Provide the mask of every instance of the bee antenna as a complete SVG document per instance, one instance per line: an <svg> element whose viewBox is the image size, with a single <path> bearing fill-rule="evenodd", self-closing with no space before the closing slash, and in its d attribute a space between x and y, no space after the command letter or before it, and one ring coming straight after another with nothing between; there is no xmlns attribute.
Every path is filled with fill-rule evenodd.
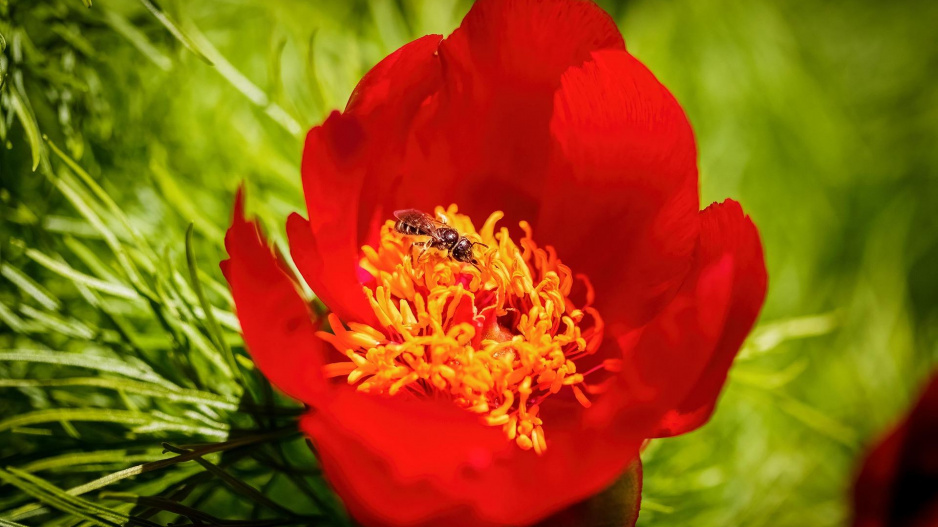
<svg viewBox="0 0 938 527"><path fill-rule="evenodd" d="M472 246L479 245L484 246L482 247L488 248L488 245L481 242L472 242Z"/></svg>

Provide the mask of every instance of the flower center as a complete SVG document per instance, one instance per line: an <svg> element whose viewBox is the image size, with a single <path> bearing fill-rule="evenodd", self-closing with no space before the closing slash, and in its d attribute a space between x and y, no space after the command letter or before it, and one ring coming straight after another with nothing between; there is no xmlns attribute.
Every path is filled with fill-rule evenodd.
<svg viewBox="0 0 938 527"><path fill-rule="evenodd" d="M588 279L579 275L587 291L584 305L576 306L569 299L575 280L570 268L562 264L552 247L540 248L534 243L530 226L524 221L520 225L525 234L518 247L511 239L507 228L495 229L503 212L494 212L477 232L468 217L458 214L455 204L444 210L438 206L436 216L469 240L484 243L473 248L478 267L452 258L445 250L422 246L428 237L399 234L392 220L382 226L377 247L364 246L361 267L374 278L374 288L364 288L382 329L352 322L345 328L335 314L328 315L333 334L320 331L320 335L350 360L325 366L327 377L344 376L362 392L391 396L429 396L450 398L457 405L475 413L488 425L502 427L508 439L523 449L542 453L548 448L539 409L552 396L572 396L585 407L591 406L586 393L598 393L600 386L586 386L583 373L577 371L576 359L595 353L602 339L603 321L591 305L594 294ZM615 369L614 361L605 361L591 371Z"/></svg>

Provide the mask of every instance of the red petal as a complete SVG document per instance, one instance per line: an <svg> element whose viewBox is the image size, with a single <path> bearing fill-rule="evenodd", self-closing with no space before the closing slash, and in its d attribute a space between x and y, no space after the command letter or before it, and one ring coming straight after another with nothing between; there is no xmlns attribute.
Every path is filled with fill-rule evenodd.
<svg viewBox="0 0 938 527"><path fill-rule="evenodd" d="M671 303L646 326L618 338L625 362L619 383L589 411L618 413L618 422L627 432L661 436L684 433L701 425L709 418L731 362L752 325L764 299L766 280L761 245L755 228L736 202L728 200L722 204L715 204L701 212L701 240L694 270Z"/></svg>
<svg viewBox="0 0 938 527"><path fill-rule="evenodd" d="M938 372L936 372L906 419L871 451L864 462L854 488L854 513L853 526L858 527L932 527L938 524L938 413Z"/></svg>
<svg viewBox="0 0 938 527"><path fill-rule="evenodd" d="M313 402L326 386L321 374L323 363L323 342L315 335L319 322L313 320L307 305L299 295L294 283L278 262L256 224L245 220L243 210L242 193L240 189L236 196L233 221L224 240L229 258L221 263L222 270L230 286L247 348L255 362L271 383L292 397L307 402Z"/></svg>
<svg viewBox="0 0 938 527"><path fill-rule="evenodd" d="M380 173L390 181L400 175L398 162L412 117L438 76L438 62L434 54L440 37L431 35L410 43L382 61L363 78L353 95L346 115L335 112L320 126L312 129L307 136L302 163L303 184L309 217L309 234L302 218L291 218L290 233L292 251L295 258L304 262L300 269L310 287L325 303L345 321L373 322L373 317L358 279L360 248L367 232L376 232L375 218L378 213L375 201L384 192L376 185L364 186L369 173Z"/></svg>
<svg viewBox="0 0 938 527"><path fill-rule="evenodd" d="M471 502L455 495L453 481L486 467L497 451L501 456L512 447L498 428L483 427L474 416L446 401L426 402L366 395L347 387L338 389L334 400L304 418L302 429L311 437L326 476L353 516L364 525L485 525L472 509Z"/></svg>
<svg viewBox="0 0 938 527"><path fill-rule="evenodd" d="M428 101L426 110L419 115L404 178L395 200L395 207L426 207L456 203L479 224L494 210L503 210L510 225L535 217L547 169L547 155L550 143L548 124L552 110L552 98L564 71L589 59L590 52L602 49L624 49L624 42L611 17L592 3L563 0L484 0L475 3L458 29L439 46L444 78L442 91Z"/></svg>
<svg viewBox="0 0 938 527"><path fill-rule="evenodd" d="M369 396L343 388L332 402L321 406L304 420L303 429L310 435L322 461L325 473L356 519L368 525L447 525L530 524L609 486L637 456L638 441L623 442L599 429L572 429L548 431L548 452L542 456L523 451L506 439L501 429L480 424L477 417L445 401L417 401Z"/></svg>
<svg viewBox="0 0 938 527"><path fill-rule="evenodd" d="M416 207L425 209L456 202L480 224L495 209L505 210L510 222L534 217L547 165L546 155L550 139L548 127L553 95L564 69L584 62L592 50L625 48L617 28L607 14L589 2L517 0L513 1L484 0L476 3L460 28L437 50L439 36L424 37L398 50L370 71L355 90L344 115L333 114L324 125L312 130L307 138L303 164L304 186L314 242L324 260L302 271L313 290L344 319L363 310L361 300L339 298L338 290L357 288L356 270L360 248L395 209Z"/></svg>
<svg viewBox="0 0 938 527"><path fill-rule="evenodd" d="M625 43L613 19L600 8L591 2L564 0L480 0L475 3L458 28L441 46L441 52L449 69L446 74L450 90L463 90L476 96L478 92L466 89L473 86L492 92L496 91L494 81L498 79L506 81L503 90L520 92L529 87L556 87L562 73L570 67L578 65L589 59L591 52L603 49L625 50ZM477 86L478 81L489 85Z"/></svg>
<svg viewBox="0 0 938 527"><path fill-rule="evenodd" d="M627 527L634 527L639 515L643 477L641 461L636 460L623 475L618 478L614 484L600 493L589 498L553 515L546 520L538 523L535 527L579 527L585 525L597 525Z"/></svg>
<svg viewBox="0 0 938 527"><path fill-rule="evenodd" d="M662 421L659 435L678 435L697 428L709 420L734 358L753 325L764 302L767 284L767 277L761 243L756 228L735 201L728 200L720 205L713 204L701 213L701 236L698 260L702 262L731 258L733 263L732 291L725 322L718 340L700 377L680 405L668 413Z"/></svg>
<svg viewBox="0 0 938 527"><path fill-rule="evenodd" d="M303 163L304 185L314 243L328 260L302 271L314 291L343 318L362 310L362 300L341 300L335 290L357 287L356 272L360 248L395 209L459 203L478 223L496 209L505 210L509 223L535 217L547 171L553 96L564 70L588 60L592 51L604 49L624 50L623 40L610 16L591 3L560 0L477 1L459 29L441 45L438 36L424 37L395 52L369 72L354 92L344 115L335 114L308 135Z"/></svg>
<svg viewBox="0 0 938 527"><path fill-rule="evenodd" d="M854 488L854 527L885 527L891 524L887 521L894 496L894 487L898 474L898 466L907 432L906 423L902 423L868 453Z"/></svg>
<svg viewBox="0 0 938 527"><path fill-rule="evenodd" d="M588 276L598 292L596 306L613 331L638 327L659 311L673 296L689 271L698 233L698 206L696 152L692 130L679 104L644 65L624 51L594 52L592 61L567 71L554 100L554 116L549 126L556 141L552 154L551 176L546 185L540 216L534 227L538 239L555 246L562 260L575 270Z"/></svg>
<svg viewBox="0 0 938 527"><path fill-rule="evenodd" d="M325 232L320 232L319 241L307 220L295 213L289 216L286 229L290 245L292 259L309 286L329 309L339 315L342 320L363 322L377 328L379 324L364 294L356 272L358 251L357 247L351 243L343 243ZM323 250L317 245L318 241L326 243Z"/></svg>

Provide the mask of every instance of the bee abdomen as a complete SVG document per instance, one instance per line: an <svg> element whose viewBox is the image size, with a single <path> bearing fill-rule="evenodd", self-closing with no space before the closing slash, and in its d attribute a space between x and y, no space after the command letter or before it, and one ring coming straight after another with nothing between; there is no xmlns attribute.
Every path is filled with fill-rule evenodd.
<svg viewBox="0 0 938 527"><path fill-rule="evenodd" d="M401 234L410 235L419 235L424 234L418 228L403 221L400 220L395 223L395 230Z"/></svg>

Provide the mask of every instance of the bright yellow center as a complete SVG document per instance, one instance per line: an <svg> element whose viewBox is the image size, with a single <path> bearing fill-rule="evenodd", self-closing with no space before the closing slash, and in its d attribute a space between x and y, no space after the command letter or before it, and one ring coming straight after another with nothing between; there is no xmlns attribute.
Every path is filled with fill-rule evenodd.
<svg viewBox="0 0 938 527"><path fill-rule="evenodd" d="M475 413L488 425L502 427L507 437L523 449L543 453L547 446L539 410L551 395L568 389L583 406L590 407L586 393L596 393L600 387L584 385L584 373L577 373L576 359L596 352L602 338L603 322L592 306L593 292L588 280L581 276L587 290L585 306L573 306L569 297L575 280L570 268L562 264L552 247L540 248L534 243L530 226L524 221L520 225L525 233L518 246L511 239L507 228L495 229L503 213L493 213L477 232L467 216L458 214L454 204L445 211L439 206L435 213L461 234L488 245L474 247L480 268L453 260L444 251L410 246L427 238L400 234L394 230L394 221L388 221L381 229L378 247L364 246L361 267L375 278L376 289L364 288L382 328L350 322L347 330L335 314L328 316L333 333L319 333L351 361L327 365L325 374L330 377L344 376L362 392L391 396L447 396L457 405ZM613 370L615 361L605 361L599 368Z"/></svg>

